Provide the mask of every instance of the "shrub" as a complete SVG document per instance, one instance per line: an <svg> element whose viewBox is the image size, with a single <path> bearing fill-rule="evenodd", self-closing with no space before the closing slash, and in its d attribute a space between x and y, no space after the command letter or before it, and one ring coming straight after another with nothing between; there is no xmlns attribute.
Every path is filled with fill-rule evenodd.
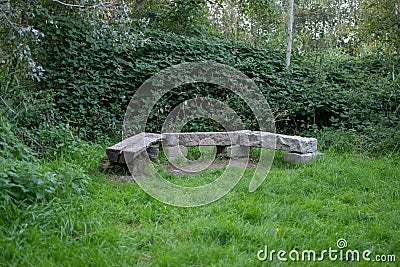
<svg viewBox="0 0 400 267"><path fill-rule="evenodd" d="M44 199L55 193L65 192L68 188L72 188L78 191L82 190L82 186L86 179L86 175L80 171L75 171L72 169L60 168L55 170L45 166L35 156L31 149L26 146L14 133L10 124L0 117L0 198L8 200L31 202Z"/></svg>

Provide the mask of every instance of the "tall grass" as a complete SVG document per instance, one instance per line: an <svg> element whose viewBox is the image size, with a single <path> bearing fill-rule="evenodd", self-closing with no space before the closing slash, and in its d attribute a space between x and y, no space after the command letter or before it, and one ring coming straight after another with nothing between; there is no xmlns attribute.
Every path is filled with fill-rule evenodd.
<svg viewBox="0 0 400 267"><path fill-rule="evenodd" d="M383 254L400 256L400 166L399 155L368 157L353 153L328 150L323 159L304 165L290 165L284 162L282 153L277 153L272 169L263 185L252 194L247 191L253 169L248 169L239 184L223 198L209 205L195 208L182 208L165 205L146 195L135 182L117 183L110 180L107 174L100 171L98 164L104 152L105 146L81 142L75 151L61 149L53 160L40 159L40 164L53 171L62 169L86 175L90 178L81 190L69 190L29 204L24 202L1 201L0 230L0 266L266 266L279 266L283 264L277 260L264 262L257 260L257 252L267 246L272 250L312 250L321 251L330 247L335 249L337 240L343 238L347 240L349 249L370 250L376 255ZM213 180L223 169L208 169L196 175L179 175L169 174L171 181L194 186L201 181ZM289 262L299 266L320 266L321 262ZM332 262L325 258L323 266L336 266L345 262ZM354 266L375 266L373 262L352 262ZM386 263L395 267L397 263Z"/></svg>

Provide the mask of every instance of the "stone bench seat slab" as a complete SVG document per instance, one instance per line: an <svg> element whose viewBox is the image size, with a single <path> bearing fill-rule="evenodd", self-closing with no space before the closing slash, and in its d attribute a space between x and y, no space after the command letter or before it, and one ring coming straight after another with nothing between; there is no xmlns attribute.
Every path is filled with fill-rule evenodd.
<svg viewBox="0 0 400 267"><path fill-rule="evenodd" d="M237 143L239 132L189 132L185 133L162 133L162 140L163 146L178 146L178 145L190 147L191 146L212 146L216 145L223 146L229 146Z"/></svg>
<svg viewBox="0 0 400 267"><path fill-rule="evenodd" d="M163 146L200 146L198 145L207 146L212 146L216 145L221 146L225 146L238 145L252 147L258 147L276 150L285 150L290 152L305 153L311 153L317 151L317 139L298 136L292 136L259 131L254 131L242 130L244 131L226 132L204 132L182 133L162 133Z"/></svg>
<svg viewBox="0 0 400 267"><path fill-rule="evenodd" d="M161 134L147 133L141 133L134 136L128 138L119 143L107 148L106 153L110 160L117 163L126 163L125 158L125 154L129 153L130 158L134 158L141 154L153 145L159 143L161 140Z"/></svg>

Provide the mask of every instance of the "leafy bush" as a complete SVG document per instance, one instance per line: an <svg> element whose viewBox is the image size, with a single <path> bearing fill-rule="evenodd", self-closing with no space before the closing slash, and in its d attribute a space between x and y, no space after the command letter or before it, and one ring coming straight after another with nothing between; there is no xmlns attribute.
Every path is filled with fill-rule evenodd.
<svg viewBox="0 0 400 267"><path fill-rule="evenodd" d="M256 81L262 81L265 85L263 89L267 96L274 102L281 91L287 90L283 57L275 51L259 46L231 41L226 39L187 37L155 31L147 31L137 35L131 47L123 46L108 35L107 30L101 33L95 32L89 23L58 19L56 27L48 24L43 31L48 32L47 68L50 75L48 87L56 92L56 105L59 111L72 125L82 127L88 134L88 138L105 135L115 135L121 128L121 124L128 102L139 86L155 73L169 66L185 62L210 60L230 65L240 70ZM170 110L183 101L198 96L209 96L228 103L236 111L241 114L245 124L251 128L254 119L246 104L239 101L237 97L225 89L206 84L198 84L181 86L164 97L158 106L150 116L151 120L148 126L148 131L160 131L161 124ZM190 128L196 131L196 126ZM308 75L299 75L300 78Z"/></svg>
<svg viewBox="0 0 400 267"><path fill-rule="evenodd" d="M22 141L26 144L29 145L37 156L37 157L42 158L53 159L57 157L61 151L65 148L69 148L72 150L73 148L78 146L80 140L79 135L70 125L61 123L43 123L43 124L30 128L24 127L20 127L18 131L22 137Z"/></svg>
<svg viewBox="0 0 400 267"><path fill-rule="evenodd" d="M87 177L81 170L77 170L64 168L52 169L43 164L35 157L33 152L13 133L11 125L7 122L1 119L0 124L0 199L29 202L44 199L54 193L64 192L68 187L78 191L82 191L82 186Z"/></svg>

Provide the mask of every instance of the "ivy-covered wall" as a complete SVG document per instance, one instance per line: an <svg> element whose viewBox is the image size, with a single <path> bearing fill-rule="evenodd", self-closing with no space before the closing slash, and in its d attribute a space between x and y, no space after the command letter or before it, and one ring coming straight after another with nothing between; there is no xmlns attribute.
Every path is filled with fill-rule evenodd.
<svg viewBox="0 0 400 267"><path fill-rule="evenodd" d="M93 29L88 22L58 19L55 24L42 24L43 32L47 32L44 55L48 78L45 87L55 93L56 107L63 119L85 132L88 138L104 135L119 135L127 104L139 86L155 73L172 65L187 62L209 60L229 65L241 71L255 81L267 99L276 117L277 131L290 134L307 132L324 127L343 127L366 132L383 127L390 129L398 128L400 97L400 65L396 60L389 63L379 58L365 58L361 61L339 60L328 60L320 65L294 57L293 65L288 71L284 65L284 55L264 46L211 37L189 37L155 31L138 32L133 38L127 38L124 34L116 35L101 29ZM160 131L164 119L171 109L183 101L198 96L209 96L226 102L241 116L248 128L254 127L254 120L247 106L225 89L206 84L196 84L181 86L163 99L159 106L171 108L154 110L147 127L149 131ZM213 122L196 120L196 124L188 125L188 130L203 130L219 128Z"/></svg>

